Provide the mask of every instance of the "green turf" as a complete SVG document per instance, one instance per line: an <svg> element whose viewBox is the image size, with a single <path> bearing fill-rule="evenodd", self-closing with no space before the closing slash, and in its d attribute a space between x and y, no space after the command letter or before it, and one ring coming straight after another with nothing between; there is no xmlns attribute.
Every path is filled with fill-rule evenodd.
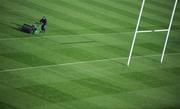
<svg viewBox="0 0 180 109"><path fill-rule="evenodd" d="M137 21L139 11L141 4L141 0L1 0L0 7L0 98L0 109L180 109L180 103L180 39L179 35L180 31L180 2L178 5L174 20L166 53L164 63L160 65L160 59L163 46L165 40L166 32L154 33L143 33L138 35L133 54L132 62L129 68L126 65L128 55ZM153 29L164 29L168 27L169 21L175 0L146 0L145 8L140 26L140 30ZM42 34L34 35L21 32L18 29L22 24L27 23L31 24L39 20L42 16L46 16L48 20L47 32Z"/></svg>

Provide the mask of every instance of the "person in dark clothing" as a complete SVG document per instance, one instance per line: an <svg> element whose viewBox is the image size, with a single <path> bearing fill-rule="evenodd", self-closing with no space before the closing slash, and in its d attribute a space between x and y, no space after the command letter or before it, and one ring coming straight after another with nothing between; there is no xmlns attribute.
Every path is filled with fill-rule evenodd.
<svg viewBox="0 0 180 109"><path fill-rule="evenodd" d="M44 15L40 21L41 25L41 32L45 32L46 30L47 20L45 16Z"/></svg>

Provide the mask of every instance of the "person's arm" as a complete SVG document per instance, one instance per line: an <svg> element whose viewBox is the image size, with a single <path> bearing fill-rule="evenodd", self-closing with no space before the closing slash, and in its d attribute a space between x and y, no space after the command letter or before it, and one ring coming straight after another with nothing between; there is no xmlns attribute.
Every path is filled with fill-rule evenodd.
<svg viewBox="0 0 180 109"><path fill-rule="evenodd" d="M43 18L42 20L41 18L40 23L42 23Z"/></svg>
<svg viewBox="0 0 180 109"><path fill-rule="evenodd" d="M46 25L47 23L47 18L46 20Z"/></svg>

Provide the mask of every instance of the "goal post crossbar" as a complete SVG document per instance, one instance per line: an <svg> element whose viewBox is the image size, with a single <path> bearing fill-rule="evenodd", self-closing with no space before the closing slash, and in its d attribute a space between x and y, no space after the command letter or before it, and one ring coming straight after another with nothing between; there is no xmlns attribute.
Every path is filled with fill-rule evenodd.
<svg viewBox="0 0 180 109"><path fill-rule="evenodd" d="M167 29L160 29L158 30L147 30L137 31L137 33L146 33L159 32L167 32L169 30Z"/></svg>
<svg viewBox="0 0 180 109"><path fill-rule="evenodd" d="M162 54L161 59L161 63L163 62L165 53L166 51L168 41L171 30L172 24L174 17L177 6L178 0L175 0L175 2L173 10L170 21L168 29L164 29L152 30L146 30L140 31L139 28L140 23L143 11L144 10L145 0L143 0L141 5L141 9L140 10L138 19L136 27L133 38L132 44L130 50L129 56L127 64L129 66L130 64L133 51L136 40L137 34L139 33L143 33L158 32L167 32L166 39L164 45Z"/></svg>

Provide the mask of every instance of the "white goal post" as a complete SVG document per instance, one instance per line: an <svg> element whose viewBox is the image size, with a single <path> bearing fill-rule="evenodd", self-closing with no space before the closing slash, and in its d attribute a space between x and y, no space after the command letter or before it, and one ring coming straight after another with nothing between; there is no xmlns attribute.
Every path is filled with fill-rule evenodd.
<svg viewBox="0 0 180 109"><path fill-rule="evenodd" d="M132 44L131 47L128 60L127 65L129 66L130 64L133 51L136 39L138 33L142 33L155 32L167 32L166 40L165 41L163 50L161 58L161 63L163 62L165 53L166 51L166 49L169 37L172 25L172 24L174 17L177 6L178 0L175 0L175 2L173 10L170 21L168 29L151 30L147 30L139 31L139 27L143 11L145 3L145 0L143 0L142 3L140 11L138 20L135 31Z"/></svg>

